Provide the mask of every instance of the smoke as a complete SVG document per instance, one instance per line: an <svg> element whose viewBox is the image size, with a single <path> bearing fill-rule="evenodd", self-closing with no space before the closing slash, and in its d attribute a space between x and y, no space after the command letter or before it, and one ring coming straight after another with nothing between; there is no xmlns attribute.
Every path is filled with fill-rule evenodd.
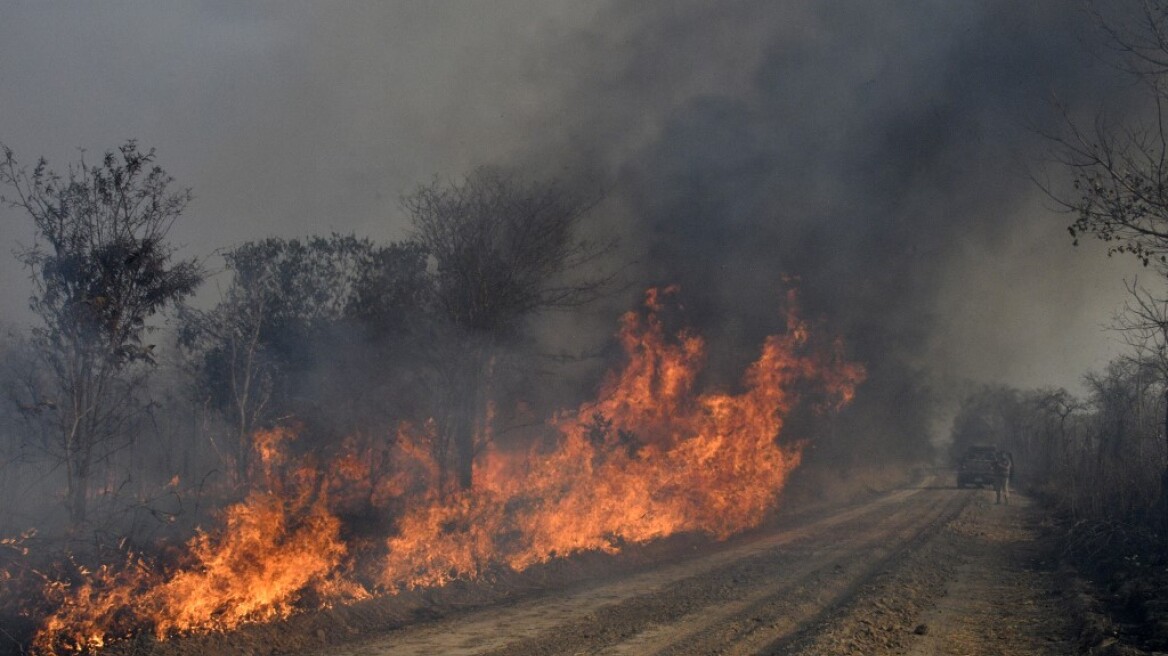
<svg viewBox="0 0 1168 656"><path fill-rule="evenodd" d="M1074 249L1025 173L1049 145L1034 133L1058 125L1055 99L1078 111L1127 93L1122 79L1090 53L1093 28L1086 11L1054 0L1025 3L994 0L957 6L938 0L856 4L845 0L591 3L518 0L480 4L390 3L238 5L210 0L178 7L12 4L0 24L0 57L16 64L0 80L0 137L28 161L42 152L61 164L77 145L100 151L134 135L159 150L159 162L196 193L196 201L173 235L193 255L271 235L290 237L335 230L395 240L408 231L396 198L432 175L457 176L480 164L510 164L542 177L601 180L609 195L598 213L598 230L623 238L614 266L626 265L631 292L588 314L548 318L566 351L592 347L611 337L614 313L632 306L634 290L653 283L681 283L688 320L711 339L710 381L720 385L754 355L761 338L778 325L784 275L795 278L809 316L822 317L869 367L870 377L851 413L856 426L878 425L906 450L921 444L930 427L927 400L961 377L1072 385L1082 372L1103 362L1112 350L1097 328L1120 303L1122 265ZM2 306L17 311L28 290L17 264L4 260ZM21 218L4 209L3 238L28 240Z"/></svg>
<svg viewBox="0 0 1168 656"><path fill-rule="evenodd" d="M208 0L183 4L8 3L0 12L0 60L11 63L0 77L0 138L30 164L41 153L61 165L79 145L95 155L131 136L159 150L159 162L197 197L172 236L194 256L262 237L352 232L383 242L408 234L398 196L435 175L455 177L485 163L607 191L593 227L599 237L618 236L622 245L606 265L621 268L628 291L573 314L548 315L536 329L543 350L588 351L612 344L615 320L647 286L680 284L684 319L710 346L702 385L733 390L766 336L783 327L781 306L788 284L798 287L805 316L821 320L868 372L854 402L834 421L796 415L785 426L787 438L818 437L808 455L847 464L925 455L938 428L938 409L965 379L1069 385L1112 353L1098 327L1122 302L1123 265L1086 246L1077 252L1027 173L1041 168L1050 143L1038 134L1060 127L1059 104L1086 118L1104 97L1122 115L1139 110L1123 77L1093 54L1095 33L1089 14L1063 2L908 0L868 3L839 0L614 1L496 0L490 3L239 3ZM427 412L424 382L383 370L417 354L369 352L358 332L323 339L344 348L300 347L307 363L289 395L340 437L354 426ZM116 465L136 478L110 479L109 489L149 488L149 469L168 479L177 468L190 499L202 499L201 464L221 457L181 431L186 417L179 409L161 408L156 450L124 453ZM505 380L499 396L544 407L575 407L605 362L598 359L552 381L525 361L522 384ZM0 260L0 311L12 321L30 289L14 258ZM7 452L0 486L27 490L40 472ZM6 207L0 210L0 241L30 240L26 219ZM172 518L169 495L122 512L125 524L146 515ZM0 516L0 525L25 525L47 495Z"/></svg>
<svg viewBox="0 0 1168 656"><path fill-rule="evenodd" d="M1028 174L1042 168L1050 142L1038 135L1062 128L1061 105L1078 111L1124 91L1121 79L1090 50L1093 27L1087 12L1058 3L985 2L959 7L939 2L857 3L823 2L658 3L605 13L559 60L571 87L563 111L567 121L549 159L569 153L570 166L607 171L613 183L612 207L648 281L681 283L689 316L723 351L714 353L714 371L737 371L766 331L773 329L785 275L795 278L809 312L840 332L871 375L838 432L851 434L841 447L861 456L904 455L927 448L937 402L961 378L985 376L1063 385L1087 369L1091 347L1071 354L1069 367L1034 364L1045 357L1066 362L1070 346L1059 329L1104 323L1109 310L1100 277L1119 290L1118 266L1072 250L1063 219L1051 213ZM1056 380L1034 380L1053 371Z"/></svg>

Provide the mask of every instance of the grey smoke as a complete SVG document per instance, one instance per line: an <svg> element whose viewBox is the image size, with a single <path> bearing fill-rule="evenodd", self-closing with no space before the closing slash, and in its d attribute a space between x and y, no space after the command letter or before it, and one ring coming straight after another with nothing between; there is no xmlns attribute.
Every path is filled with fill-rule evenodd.
<svg viewBox="0 0 1168 656"><path fill-rule="evenodd" d="M434 174L456 176L479 164L510 164L544 175L599 180L610 190L598 221L623 238L621 255L636 285L680 282L689 316L715 343L711 379L718 382L749 359L762 336L777 327L783 275L796 276L809 314L824 317L870 368L871 380L851 419L858 427L876 422L907 449L932 428L920 401L963 378L1069 385L1116 350L1100 327L1119 304L1126 264L1104 258L1099 247L1071 248L1062 219L1052 215L1025 174L1047 145L1030 130L1055 125L1054 98L1082 111L1128 90L1090 51L1090 18L1074 3L995 0L961 4L936 0L859 3L844 0L596 3L509 0L504 2L234 3L7 3L0 13L0 138L29 161L42 153L64 163L77 145L98 151L131 136L159 149L161 163L198 196L175 237L197 255L248 239L340 230L391 240L406 234L397 196ZM615 312L633 301L632 293L571 322L573 344L596 344L612 331ZM13 258L0 258L0 306L18 318L28 287ZM0 230L5 242L29 239L23 219L5 208Z"/></svg>

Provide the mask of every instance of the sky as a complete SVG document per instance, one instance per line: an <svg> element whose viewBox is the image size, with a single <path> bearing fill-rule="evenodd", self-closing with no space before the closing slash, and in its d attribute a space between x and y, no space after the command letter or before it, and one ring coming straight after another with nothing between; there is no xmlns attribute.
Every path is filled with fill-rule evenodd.
<svg viewBox="0 0 1168 656"><path fill-rule="evenodd" d="M184 255L202 257L246 240L340 231L389 241L409 235L399 197L434 178L456 178L483 164L511 167L535 179L560 178L604 188L593 229L621 238L616 259L634 287L679 282L697 325L735 353L774 329L785 277L795 277L808 310L841 334L871 369L879 403L894 404L918 379L1071 387L1122 349L1105 327L1124 302L1124 279L1142 272L1091 241L1074 248L1065 229L1071 218L1057 213L1029 176L1060 175L1039 132L1059 127L1060 106L1079 119L1103 110L1121 118L1139 112L1138 95L1097 53L1090 17L1079 4L1052 0L955 3L945 0L771 0L596 2L577 0L242 2L236 0L68 2L0 0L0 140L30 165L42 154L61 169L83 149L93 157L131 137L157 150L158 162L196 197L171 234ZM26 216L4 207L0 217L0 311L10 323L28 323L29 282L11 250L33 238ZM580 342L607 337L631 294L560 323Z"/></svg>

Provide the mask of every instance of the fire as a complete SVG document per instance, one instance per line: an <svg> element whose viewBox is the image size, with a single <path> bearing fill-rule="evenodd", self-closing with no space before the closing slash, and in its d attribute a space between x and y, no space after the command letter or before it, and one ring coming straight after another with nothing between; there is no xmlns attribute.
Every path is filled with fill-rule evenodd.
<svg viewBox="0 0 1168 656"><path fill-rule="evenodd" d="M625 314L618 336L627 362L607 376L596 400L551 418L546 438L525 449L504 449L493 443L474 462L474 485L468 490L439 489L441 465L435 455L436 423L403 424L392 440L351 436L324 468L290 454L291 428L262 431L255 436L256 483L244 499L222 511L218 529L196 532L166 564L128 553L125 562L83 574L71 585L55 579L46 584L45 596L56 609L43 621L33 647L40 653L98 650L112 640L146 630L161 639L186 632L221 630L286 616L298 610L462 579L477 579L505 569L518 570L589 549L610 552L684 531L700 531L720 539L760 523L776 506L789 475L799 464L804 443L780 438L786 417L804 389L813 389L829 408L848 402L865 371L844 358L841 343L818 344L796 312L792 295L785 334L768 337L735 391L700 391L695 386L707 353L704 340L688 331L670 335L660 317L676 288L647 291L644 311ZM345 541L341 516L358 503L379 513L392 525L392 536L381 541ZM478 419L481 430L489 432L496 406L488 404L488 416ZM377 562L376 571L358 571L358 563Z"/></svg>
<svg viewBox="0 0 1168 656"><path fill-rule="evenodd" d="M668 336L658 315L675 288L648 291L645 314L626 313L619 336L628 364L605 381L598 399L551 421L560 436L554 448L517 454L489 451L476 462L475 487L454 497L411 507L399 523L399 534L387 541L388 556L380 582L389 589L440 585L454 578L477 577L501 565L518 571L547 560L585 550L617 551L625 544L641 543L683 531L703 531L720 538L759 524L776 505L789 473L800 463L802 444L779 444L784 417L797 399L797 384L816 382L837 405L847 402L864 375L863 367L844 360L838 341L825 353L810 348L808 327L795 313L792 295L786 334L767 338L760 356L746 372L741 393L697 393L694 386L706 352L703 339L687 332Z"/></svg>
<svg viewBox="0 0 1168 656"><path fill-rule="evenodd" d="M221 527L214 532L199 531L186 544L177 566L163 567L131 554L120 567L106 566L88 574L76 588L54 580L48 584L48 596L60 597L60 608L43 623L33 645L41 653L97 650L113 638L150 628L159 638L183 632L230 629L250 621L265 621L289 615L307 590L325 602L362 598L368 595L362 587L343 578L347 548L340 538L340 521L330 512L319 473L303 465L282 477L280 467L285 461L282 443L292 438L291 433L283 429L258 433L255 442L266 489L252 491L244 500L223 510Z"/></svg>

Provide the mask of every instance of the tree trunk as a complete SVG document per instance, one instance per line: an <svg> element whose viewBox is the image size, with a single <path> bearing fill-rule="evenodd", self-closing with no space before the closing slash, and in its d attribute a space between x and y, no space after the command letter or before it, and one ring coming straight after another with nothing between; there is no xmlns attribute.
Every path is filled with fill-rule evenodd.
<svg viewBox="0 0 1168 656"><path fill-rule="evenodd" d="M1160 511L1162 526L1162 530L1168 532L1168 387L1166 387L1164 394L1165 403L1164 414L1165 461L1163 470L1161 474L1160 503Z"/></svg>
<svg viewBox="0 0 1168 656"><path fill-rule="evenodd" d="M476 362L472 361L471 368L460 389L458 407L456 411L454 442L456 459L455 472L459 490L469 490L473 484L473 466L475 454L475 424L477 391L480 384L480 373Z"/></svg>
<svg viewBox="0 0 1168 656"><path fill-rule="evenodd" d="M248 430L246 419L241 410L241 417L236 436L236 467L235 476L238 485L242 487L247 485L249 481L249 474L251 449L250 434Z"/></svg>
<svg viewBox="0 0 1168 656"><path fill-rule="evenodd" d="M486 349L476 345L468 359L468 367L459 387L452 435L456 456L455 471L459 489L468 490L473 486L473 468L478 449L478 430L483 427L480 418L485 418L486 412L484 397L488 382L489 374L486 364L488 360Z"/></svg>
<svg viewBox="0 0 1168 656"><path fill-rule="evenodd" d="M474 423L468 415L473 411L467 406L471 404L465 404L456 423L457 431L455 435L456 451L456 473L459 489L468 491L473 485L474 437Z"/></svg>
<svg viewBox="0 0 1168 656"><path fill-rule="evenodd" d="M73 528L78 528L84 524L87 518L87 498L89 471L88 463L82 462L76 462L70 464L69 488L67 492L67 503L70 521Z"/></svg>

